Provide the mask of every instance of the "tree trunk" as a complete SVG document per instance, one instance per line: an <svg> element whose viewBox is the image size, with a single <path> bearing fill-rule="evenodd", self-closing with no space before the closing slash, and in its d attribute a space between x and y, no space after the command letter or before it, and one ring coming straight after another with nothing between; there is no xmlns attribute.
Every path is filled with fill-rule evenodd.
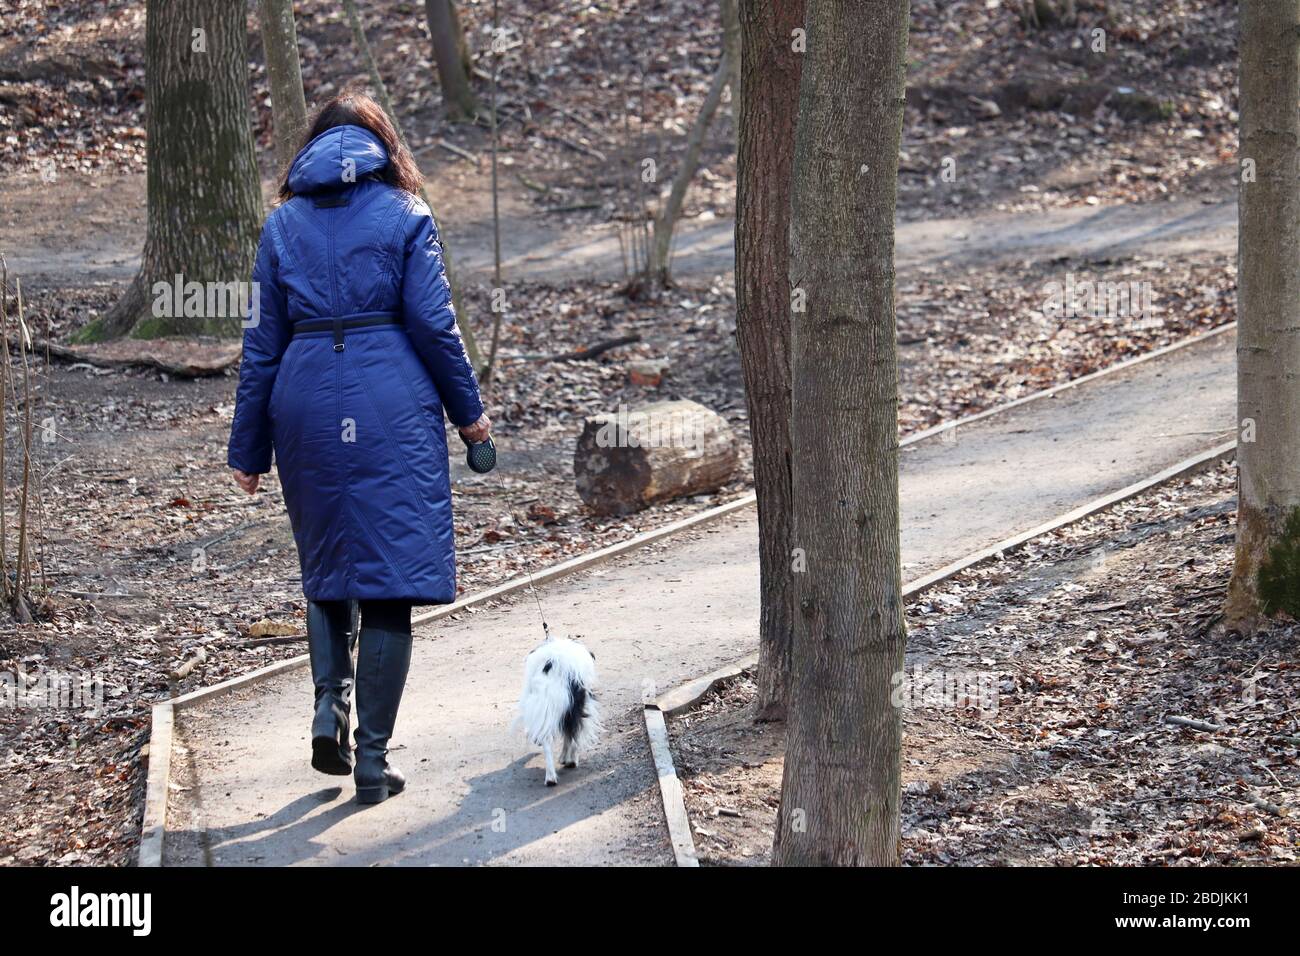
<svg viewBox="0 0 1300 956"><path fill-rule="evenodd" d="M355 0L343 0L343 5L351 26L355 42L364 61L378 100L387 115L404 146L409 150L401 125L368 41ZM455 281L451 256L445 232L440 231L444 271L451 291L453 310L471 366L480 374L484 371L483 361L474 335L463 310L459 290L459 284ZM425 188L421 185L420 196L432 213L436 223L438 216Z"/></svg>
<svg viewBox="0 0 1300 956"><path fill-rule="evenodd" d="M455 0L447 0L453 34L456 38L459 61L466 79L472 83L474 71L472 50L465 30L463 26ZM494 36L498 25L494 21Z"/></svg>
<svg viewBox="0 0 1300 956"><path fill-rule="evenodd" d="M792 183L791 284L806 296L806 309L795 307L792 328L793 542L803 551L807 570L793 575L795 602L793 660L786 752L774 858L781 865L897 865L899 832L901 713L891 700L894 677L903 670L905 639L899 545L898 464L898 380L894 306L894 218L904 90L908 17L908 0L809 0Z"/></svg>
<svg viewBox="0 0 1300 956"><path fill-rule="evenodd" d="M366 34L359 10L354 0L343 0L344 11L349 21L355 43L364 63L377 100L392 123L401 142L409 149L399 120Z"/></svg>
<svg viewBox="0 0 1300 956"><path fill-rule="evenodd" d="M187 316L174 314L174 298L154 292L155 282L173 284L178 274L186 285L198 282L210 291L248 282L263 214L260 182L254 156L246 53L247 17L245 5L214 0L149 0L146 9L147 232L140 271L125 295L104 318L86 329L82 339L115 337L130 333L138 337L193 334L239 335L242 323L231 296L222 291L204 297L206 305Z"/></svg>
<svg viewBox="0 0 1300 956"><path fill-rule="evenodd" d="M7 392L9 387L10 354L8 338L8 273L6 260L0 255L0 603L9 606L12 594L9 584L8 561L8 529L7 524L8 502L8 471L6 465L6 451L8 428Z"/></svg>
<svg viewBox="0 0 1300 956"><path fill-rule="evenodd" d="M1038 28L1059 25L1072 25L1077 22L1077 17L1075 0L1020 0L1019 9L1020 19L1027 28Z"/></svg>
<svg viewBox="0 0 1300 956"><path fill-rule="evenodd" d="M292 0L259 0L259 16L272 103L277 167L285 172L301 145L308 126L308 118L298 52Z"/></svg>
<svg viewBox="0 0 1300 956"><path fill-rule="evenodd" d="M574 467L577 490L584 503L599 515L621 515L638 511L655 502L718 490L734 476L738 458L737 443L729 424L720 415L694 402L682 400L653 403L632 411L623 408L617 413L588 417L575 450Z"/></svg>
<svg viewBox="0 0 1300 956"><path fill-rule="evenodd" d="M804 24L804 0L778 3L740 0L739 12L742 30L742 107L738 113L736 243L737 337L748 405L758 505L761 603L757 717L776 721L784 717L788 692L792 625L790 511L791 507L790 392L789 348L791 295L789 285L790 179L803 54L792 49L792 32Z"/></svg>
<svg viewBox="0 0 1300 956"><path fill-rule="evenodd" d="M741 113L742 36L739 15L739 0L721 0L721 6L723 37L723 54L728 65L727 82L731 95L731 108L733 118L738 118Z"/></svg>
<svg viewBox="0 0 1300 956"><path fill-rule="evenodd" d="M688 137L686 152L672 183L670 193L654 223L651 253L647 266L647 277L650 281L666 285L669 280L671 243L675 226L680 216L686 192L699 167L700 154L704 138L719 105L729 72L725 54Z"/></svg>
<svg viewBox="0 0 1300 956"><path fill-rule="evenodd" d="M1238 630L1250 629L1260 618L1283 611L1300 618L1300 408L1294 399L1300 380L1300 118L1295 107L1300 88L1297 43L1300 15L1299 0L1244 0L1240 7L1240 153L1243 163L1239 208L1238 365L1238 414L1241 430L1238 448L1239 486L1236 555L1225 610L1227 625Z"/></svg>
<svg viewBox="0 0 1300 956"><path fill-rule="evenodd" d="M496 290L504 291L502 286L499 199L499 159L498 86L500 54L496 40L499 29L499 0L492 0L492 25L494 41L489 48L492 58L489 111L491 150L491 182L493 237L493 280L494 294L492 335L487 359L480 377L480 384L486 389L493 384L505 306L504 301L496 303Z"/></svg>
<svg viewBox="0 0 1300 956"><path fill-rule="evenodd" d="M469 65L463 55L467 48L457 15L450 0L425 0L426 18L431 35L433 52L443 96L447 118L453 122L471 120L476 116L479 107L469 82Z"/></svg>

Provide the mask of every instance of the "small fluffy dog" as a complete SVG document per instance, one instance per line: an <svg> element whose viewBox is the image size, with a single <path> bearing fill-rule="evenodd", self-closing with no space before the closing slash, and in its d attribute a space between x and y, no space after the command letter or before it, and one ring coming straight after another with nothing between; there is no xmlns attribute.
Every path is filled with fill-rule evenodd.
<svg viewBox="0 0 1300 956"><path fill-rule="evenodd" d="M585 646L575 640L551 637L548 631L545 641L532 651L525 660L523 688L516 725L522 725L529 742L542 748L545 758L545 784L552 787L558 782L553 753L555 738L562 738L560 761L566 767L577 767L580 753L593 745L600 728L600 718L594 690L596 675L594 656Z"/></svg>

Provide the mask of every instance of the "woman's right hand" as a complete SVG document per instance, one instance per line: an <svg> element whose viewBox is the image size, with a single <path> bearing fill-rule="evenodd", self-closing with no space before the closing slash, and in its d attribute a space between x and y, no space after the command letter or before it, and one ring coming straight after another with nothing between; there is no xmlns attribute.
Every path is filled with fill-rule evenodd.
<svg viewBox="0 0 1300 956"><path fill-rule="evenodd" d="M489 416L484 412L477 421L470 425L459 429L460 434L466 441L477 444L487 440L490 433L491 422Z"/></svg>
<svg viewBox="0 0 1300 956"><path fill-rule="evenodd" d="M257 491L260 481L260 475L253 474L249 474L237 469L232 469L233 473L233 478L242 490L251 495Z"/></svg>

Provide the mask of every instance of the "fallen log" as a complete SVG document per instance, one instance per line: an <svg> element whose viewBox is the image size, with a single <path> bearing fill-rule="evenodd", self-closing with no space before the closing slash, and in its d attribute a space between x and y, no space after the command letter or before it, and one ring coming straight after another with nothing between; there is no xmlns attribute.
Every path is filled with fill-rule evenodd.
<svg viewBox="0 0 1300 956"><path fill-rule="evenodd" d="M307 640L307 636L304 632L290 635L274 636L246 640L242 646L249 647L253 647L291 643L303 641Z"/></svg>
<svg viewBox="0 0 1300 956"><path fill-rule="evenodd" d="M175 681L179 681L189 676L197 666L203 663L207 660L207 650L201 647L192 657L182 663L171 671L169 676Z"/></svg>
<svg viewBox="0 0 1300 956"><path fill-rule="evenodd" d="M530 362L548 362L571 361L590 359L616 348L631 344L639 343L642 339L640 334L636 333L598 342L566 353L526 353L501 356L504 360Z"/></svg>
<svg viewBox="0 0 1300 956"><path fill-rule="evenodd" d="M476 166L480 165L479 158L472 153L448 141L444 138L440 138L437 142L438 146L472 163Z"/></svg>
<svg viewBox="0 0 1300 956"><path fill-rule="evenodd" d="M626 345L638 343L641 341L641 335L636 333L603 341L569 352L551 356L549 361L569 361L590 359L613 349Z"/></svg>
<svg viewBox="0 0 1300 956"><path fill-rule="evenodd" d="M546 131L540 131L543 137L567 146L571 149L589 156L602 163L607 162L607 156L599 150L563 135Z"/></svg>
<svg viewBox="0 0 1300 956"><path fill-rule="evenodd" d="M143 340L128 338L99 343L69 346L47 341L38 342L35 347L38 352L48 349L50 356L103 368L145 367L158 369L174 377L191 378L222 374L238 362L242 344L240 340L153 339Z"/></svg>
<svg viewBox="0 0 1300 956"><path fill-rule="evenodd" d="M716 491L733 478L738 462L738 445L729 424L720 415L695 402L681 400L653 403L632 411L622 406L617 413L588 417L575 450L574 467L578 496L598 515L630 514L658 501Z"/></svg>
<svg viewBox="0 0 1300 956"><path fill-rule="evenodd" d="M1189 729L1207 732L1218 732L1224 729L1222 726L1208 722L1181 716L1171 715L1165 717L1165 722L1172 725L1184 727Z"/></svg>

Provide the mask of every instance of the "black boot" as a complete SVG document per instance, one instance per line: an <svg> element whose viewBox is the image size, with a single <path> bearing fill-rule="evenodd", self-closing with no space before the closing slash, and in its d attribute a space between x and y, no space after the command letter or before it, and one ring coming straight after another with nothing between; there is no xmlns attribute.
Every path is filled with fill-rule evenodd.
<svg viewBox="0 0 1300 956"><path fill-rule="evenodd" d="M378 803L405 789L405 777L387 762L387 745L392 734L409 667L412 644L409 603L367 602L362 615L357 666L356 693L357 712L355 782L358 803L367 804Z"/></svg>
<svg viewBox="0 0 1300 956"><path fill-rule="evenodd" d="M357 608L353 601L326 601L308 603L307 626L310 662L315 690L315 712L312 724L312 767L324 774L346 775L352 772L353 761L349 740L350 721L349 716L354 680L352 661L352 650L356 641Z"/></svg>

